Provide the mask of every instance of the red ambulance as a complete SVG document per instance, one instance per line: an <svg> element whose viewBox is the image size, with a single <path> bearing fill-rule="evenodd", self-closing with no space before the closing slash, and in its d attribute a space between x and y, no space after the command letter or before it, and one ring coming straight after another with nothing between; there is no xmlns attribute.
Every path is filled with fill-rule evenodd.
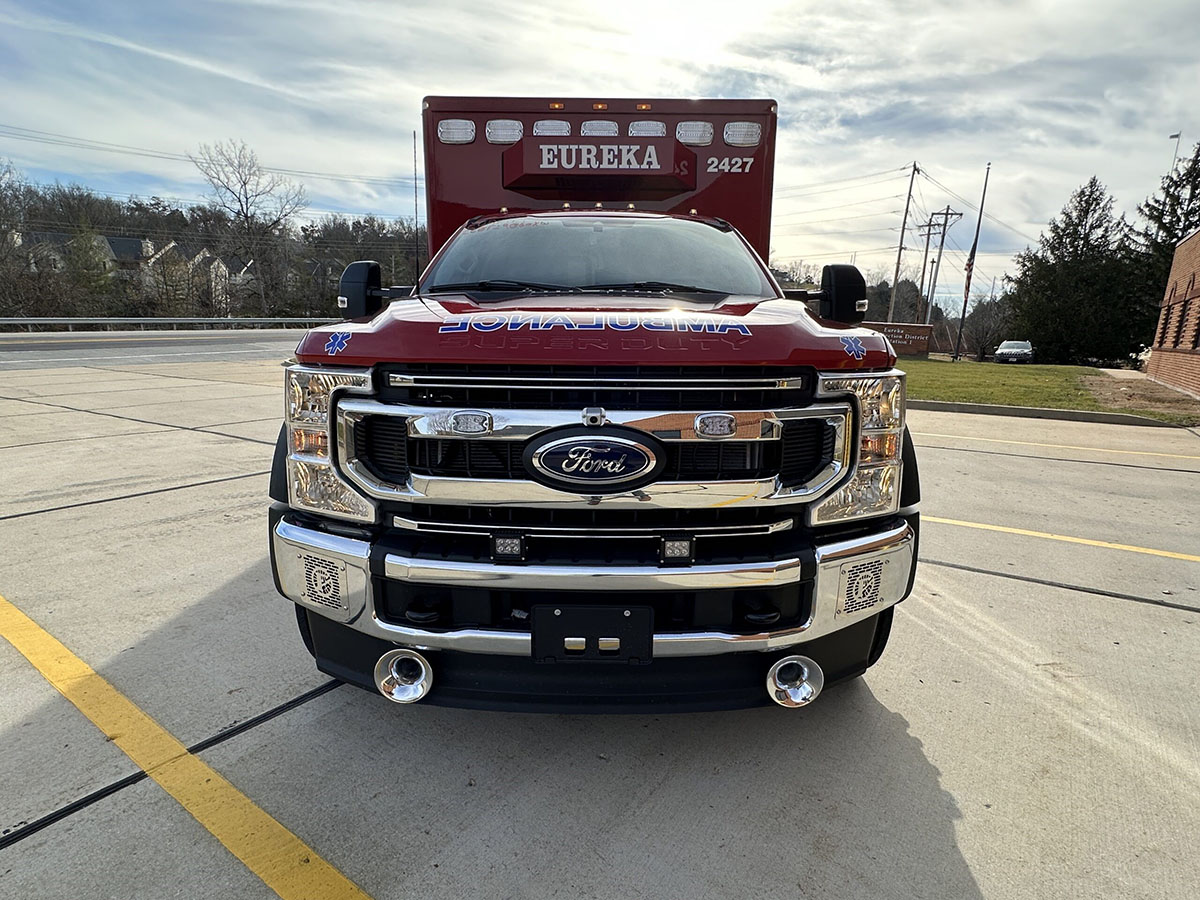
<svg viewBox="0 0 1200 900"><path fill-rule="evenodd" d="M777 110L774 101L456 98L429 97L423 107L430 260L416 286L383 286L377 262L354 262L343 275L338 302L346 321L307 333L286 370L286 410L271 480L270 547L277 588L294 604L301 634L321 671L400 701L495 709L620 712L807 705L829 684L856 677L880 659L895 609L913 587L919 526L917 465L905 424L905 377L885 336L860 327L866 305L864 280L853 266L826 266L818 293L782 291L767 266Z"/></svg>

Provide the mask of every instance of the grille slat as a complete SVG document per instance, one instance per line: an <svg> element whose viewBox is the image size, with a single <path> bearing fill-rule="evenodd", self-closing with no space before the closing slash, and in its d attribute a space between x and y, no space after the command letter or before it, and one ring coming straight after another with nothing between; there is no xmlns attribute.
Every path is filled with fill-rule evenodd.
<svg viewBox="0 0 1200 900"><path fill-rule="evenodd" d="M596 406L633 410L652 409L704 410L709 409L765 409L803 406L812 401L813 372L791 368L731 366L552 366L409 363L399 366L380 366L378 388L384 401L437 406L544 409ZM414 379L415 384L393 385L390 380L393 375ZM771 383L787 379L790 385L781 389ZM556 379L552 382L520 381L520 379Z"/></svg>

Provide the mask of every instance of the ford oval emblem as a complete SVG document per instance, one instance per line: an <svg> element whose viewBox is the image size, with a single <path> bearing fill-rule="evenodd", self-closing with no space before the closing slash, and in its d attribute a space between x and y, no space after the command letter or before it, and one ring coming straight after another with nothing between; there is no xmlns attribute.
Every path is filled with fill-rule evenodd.
<svg viewBox="0 0 1200 900"><path fill-rule="evenodd" d="M624 486L637 481L645 481L661 469L662 455L654 440L631 429L606 429L600 432L593 428L554 432L530 446L525 455L527 465L538 479L557 487L573 487L586 492Z"/></svg>

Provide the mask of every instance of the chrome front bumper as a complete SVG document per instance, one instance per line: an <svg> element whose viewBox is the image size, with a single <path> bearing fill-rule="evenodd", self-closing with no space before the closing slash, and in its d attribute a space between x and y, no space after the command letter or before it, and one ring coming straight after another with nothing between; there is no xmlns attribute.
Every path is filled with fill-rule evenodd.
<svg viewBox="0 0 1200 900"><path fill-rule="evenodd" d="M800 626L772 632L737 634L711 631L654 634L654 657L682 657L783 649L827 635L876 614L900 601L907 592L915 554L915 533L906 522L872 535L816 545L816 580L810 619ZM376 615L369 568L370 544L302 527L281 519L272 532L274 566L281 591L292 601L368 635L418 649L440 649L487 654L530 656L533 644L529 632L486 629L429 630L385 622ZM780 586L801 581L801 561L797 558L755 564L709 565L675 568L644 566L585 569L577 567L467 563L414 559L389 554L384 560L385 578L423 583L521 589L611 592Z"/></svg>

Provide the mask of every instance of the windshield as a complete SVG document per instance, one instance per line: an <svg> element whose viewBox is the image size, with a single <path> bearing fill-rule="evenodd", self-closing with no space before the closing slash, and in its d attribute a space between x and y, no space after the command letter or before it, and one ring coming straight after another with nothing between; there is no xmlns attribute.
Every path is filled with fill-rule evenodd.
<svg viewBox="0 0 1200 900"><path fill-rule="evenodd" d="M1027 350L1031 349L1031 344L1027 341L1004 341L998 349L1007 350Z"/></svg>
<svg viewBox="0 0 1200 900"><path fill-rule="evenodd" d="M499 283L483 289L584 289L687 290L774 298L776 294L757 262L736 234L696 221L667 218L580 216L530 216L504 219L460 232L448 245L421 285L422 291L489 282Z"/></svg>

